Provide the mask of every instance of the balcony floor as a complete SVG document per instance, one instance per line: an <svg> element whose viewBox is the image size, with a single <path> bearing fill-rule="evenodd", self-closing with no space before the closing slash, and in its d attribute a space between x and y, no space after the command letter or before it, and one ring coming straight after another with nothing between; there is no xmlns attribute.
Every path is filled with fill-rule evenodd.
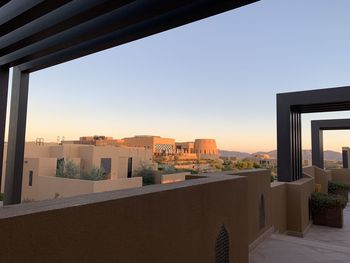
<svg viewBox="0 0 350 263"><path fill-rule="evenodd" d="M340 263L343 262L350 262L350 204L344 209L344 225L342 229L312 225L308 232L306 233L305 238L300 238L284 235L274 234L267 239L257 247L254 251L250 253L250 263L292 263L296 262L301 263L324 262Z"/></svg>

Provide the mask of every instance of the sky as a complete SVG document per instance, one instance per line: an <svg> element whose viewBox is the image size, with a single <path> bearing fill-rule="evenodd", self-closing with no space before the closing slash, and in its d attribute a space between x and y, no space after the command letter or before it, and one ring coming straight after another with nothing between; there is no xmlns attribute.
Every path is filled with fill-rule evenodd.
<svg viewBox="0 0 350 263"><path fill-rule="evenodd" d="M178 141L191 141L197 138L215 138L220 149L250 152L272 150L276 148L276 93L350 85L350 0L263 0L257 3L234 10L146 38L31 74L30 79L26 141L41 137L47 141L56 141L58 136L73 139L90 135L104 135L119 138L136 135L155 135L174 138ZM303 149L310 149L310 120L317 119L350 118L350 111L337 113L303 114ZM324 149L340 151L342 146L350 146L350 131L326 131L324 135Z"/></svg>

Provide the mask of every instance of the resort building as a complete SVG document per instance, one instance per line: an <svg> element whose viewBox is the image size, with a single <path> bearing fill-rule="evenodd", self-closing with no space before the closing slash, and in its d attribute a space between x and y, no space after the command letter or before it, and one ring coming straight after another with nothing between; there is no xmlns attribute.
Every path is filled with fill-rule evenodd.
<svg viewBox="0 0 350 263"><path fill-rule="evenodd" d="M216 141L213 139L196 139L194 143L194 148L195 152L197 155L198 159L218 159L219 157L218 150L216 145Z"/></svg>
<svg viewBox="0 0 350 263"><path fill-rule="evenodd" d="M142 186L142 177L134 177L134 172L143 164L152 165L152 155L151 150L143 148L131 147L99 146L90 145L70 144L57 145L52 143L46 144L26 143L22 183L22 201L42 200L98 192L138 187ZM96 181L92 179L88 180L63 178L56 176L57 170L67 162L73 163L78 168L80 173L86 173L95 169L103 168L104 180L100 180ZM5 161L2 169L5 171Z"/></svg>
<svg viewBox="0 0 350 263"><path fill-rule="evenodd" d="M144 135L142 136L136 136L122 139L125 146L132 147L142 147L146 149L150 149L152 152L152 154L156 156L161 155L171 155L175 153L175 139L169 138L163 138L159 136L148 136Z"/></svg>

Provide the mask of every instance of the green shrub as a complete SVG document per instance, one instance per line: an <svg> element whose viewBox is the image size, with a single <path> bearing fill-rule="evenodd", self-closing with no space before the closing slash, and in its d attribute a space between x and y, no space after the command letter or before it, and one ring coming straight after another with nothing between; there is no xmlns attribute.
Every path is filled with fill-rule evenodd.
<svg viewBox="0 0 350 263"><path fill-rule="evenodd" d="M272 175L270 177L270 182L274 182L276 178L274 177L276 176Z"/></svg>
<svg viewBox="0 0 350 263"><path fill-rule="evenodd" d="M168 165L160 165L158 169L161 174L170 174L178 172L176 168L174 166ZM145 168L149 169L153 170L153 168L149 166Z"/></svg>
<svg viewBox="0 0 350 263"><path fill-rule="evenodd" d="M142 164L135 172L135 175L138 177L142 177L143 182L143 186L155 184L155 178L158 174L158 171L156 171L149 165Z"/></svg>
<svg viewBox="0 0 350 263"><path fill-rule="evenodd" d="M79 179L80 177L80 167L73 162L72 160L68 160L61 163L56 171L56 176L59 177L75 179Z"/></svg>
<svg viewBox="0 0 350 263"><path fill-rule="evenodd" d="M56 171L56 176L58 177L74 179L89 180L95 181L108 179L107 178L107 174L106 174L104 169L102 168L93 167L92 169L85 171L81 171L79 166L75 164L72 160L68 160L61 163L59 165Z"/></svg>
<svg viewBox="0 0 350 263"><path fill-rule="evenodd" d="M105 168L101 168L93 167L93 168L87 171L82 171L80 177L80 179L86 180L90 180L95 181L103 180L107 179L107 175L104 169Z"/></svg>
<svg viewBox="0 0 350 263"><path fill-rule="evenodd" d="M312 212L316 213L324 209L329 208L336 207L345 208L347 202L346 201L342 196L334 195L330 195L323 193L315 192L311 194L311 208Z"/></svg>
<svg viewBox="0 0 350 263"><path fill-rule="evenodd" d="M345 190L349 191L350 190L350 186L347 184L342 182L334 181L329 181L328 184L328 192L332 194L338 193L337 192L338 190L343 191L341 190Z"/></svg>
<svg viewBox="0 0 350 263"><path fill-rule="evenodd" d="M0 193L0 201L3 201L4 197L4 193Z"/></svg>

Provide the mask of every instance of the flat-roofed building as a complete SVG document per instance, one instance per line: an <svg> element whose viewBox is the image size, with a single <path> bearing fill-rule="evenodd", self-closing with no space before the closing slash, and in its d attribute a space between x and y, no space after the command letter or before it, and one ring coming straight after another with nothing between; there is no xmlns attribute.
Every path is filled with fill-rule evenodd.
<svg viewBox="0 0 350 263"><path fill-rule="evenodd" d="M26 143L22 185L22 200L41 200L59 197L65 197L96 192L108 191L142 186L142 177L135 177L135 171L144 164L148 165L152 165L152 153L150 149L146 149L142 147L127 147L101 146L74 144L65 144L61 145L49 143L43 145L39 145L35 143ZM60 166L69 161L74 164L80 173L102 168L105 180L93 181L95 180L82 180L85 178L72 179L57 177L56 173ZM5 170L5 161L4 166L3 170Z"/></svg>
<svg viewBox="0 0 350 263"><path fill-rule="evenodd" d="M153 155L171 155L175 154L176 150L175 145L175 139L169 138L163 138L159 136L151 136L144 135L140 136L137 136L125 138L123 139L124 145L131 147L142 147L146 149L150 149L152 151Z"/></svg>

